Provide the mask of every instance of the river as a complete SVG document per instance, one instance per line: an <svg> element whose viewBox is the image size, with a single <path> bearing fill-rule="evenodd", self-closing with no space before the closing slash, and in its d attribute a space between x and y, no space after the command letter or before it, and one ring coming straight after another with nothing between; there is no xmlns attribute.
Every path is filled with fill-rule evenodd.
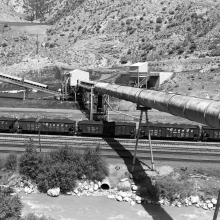
<svg viewBox="0 0 220 220"><path fill-rule="evenodd" d="M22 213L24 215L31 212L34 212L39 215L45 214L57 220L89 220L87 219L96 220L144 220L142 219L151 220L211 220L213 217L214 211L206 210L192 206L190 207L183 207L179 208L175 207L170 207L154 205L144 204L137 204L133 206L127 203L123 202L118 202L114 200L109 199L105 197L88 197L66 196L61 195L61 196L53 198L48 196L44 194L31 194L27 195L23 193L20 193L21 199L24 205ZM220 215L217 219L220 220Z"/></svg>

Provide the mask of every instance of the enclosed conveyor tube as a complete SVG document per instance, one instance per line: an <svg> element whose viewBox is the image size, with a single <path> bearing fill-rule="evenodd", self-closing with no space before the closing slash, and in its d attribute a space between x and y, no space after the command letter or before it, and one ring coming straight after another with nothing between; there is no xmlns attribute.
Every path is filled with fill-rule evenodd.
<svg viewBox="0 0 220 220"><path fill-rule="evenodd" d="M169 113L173 115L182 117L192 121L194 121L205 124L211 127L220 128L220 102L213 100L198 98L176 94L171 94L164 92L143 89L107 83L88 81L79 82L79 86L85 83L92 85L95 91L101 94L106 94L110 96L114 97L128 101L150 108Z"/></svg>

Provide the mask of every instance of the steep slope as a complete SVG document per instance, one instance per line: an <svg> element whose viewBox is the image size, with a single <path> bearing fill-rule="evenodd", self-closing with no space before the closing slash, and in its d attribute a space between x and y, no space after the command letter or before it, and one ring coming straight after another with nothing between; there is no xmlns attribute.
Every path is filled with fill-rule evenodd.
<svg viewBox="0 0 220 220"><path fill-rule="evenodd" d="M4 1L0 1L0 22L2 21L13 22L17 21L21 21L20 15L13 10L14 9L4 3Z"/></svg>

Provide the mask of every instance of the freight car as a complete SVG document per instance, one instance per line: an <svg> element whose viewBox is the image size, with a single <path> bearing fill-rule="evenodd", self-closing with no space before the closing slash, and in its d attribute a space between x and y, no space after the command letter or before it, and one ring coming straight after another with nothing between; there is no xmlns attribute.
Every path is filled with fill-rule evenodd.
<svg viewBox="0 0 220 220"><path fill-rule="evenodd" d="M120 137L129 137L133 138L135 137L136 129L136 125L135 123L123 122L116 122L96 121L92 121L84 120L78 122L78 135L100 136Z"/></svg>
<svg viewBox="0 0 220 220"><path fill-rule="evenodd" d="M69 119L50 119L44 118L39 120L36 118L23 118L18 120L19 126L18 132L23 133L36 133L40 132L42 134L49 134L70 135L74 135L76 132L75 127L76 129L76 122Z"/></svg>
<svg viewBox="0 0 220 220"><path fill-rule="evenodd" d="M150 131L152 139L168 139L172 140L176 139L185 140L199 140L199 138L201 135L201 131L199 126L187 124L167 123L151 123L149 124L150 128ZM146 124L141 124L140 137L144 138L148 138L148 128Z"/></svg>

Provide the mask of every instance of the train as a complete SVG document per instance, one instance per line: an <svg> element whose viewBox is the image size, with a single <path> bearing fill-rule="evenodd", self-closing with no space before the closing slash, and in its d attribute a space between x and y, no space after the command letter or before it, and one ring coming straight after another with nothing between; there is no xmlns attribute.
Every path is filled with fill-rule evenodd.
<svg viewBox="0 0 220 220"><path fill-rule="evenodd" d="M82 120L77 122L73 120L69 119L54 119L44 118L40 119L36 118L20 118L0 117L0 132L15 133L22 133L31 134L38 133L42 134L63 135L94 136L98 137L131 138L136 138L137 134L137 128L136 123L132 122L99 121L87 120ZM157 140L157 139L166 140L178 140L205 141L213 141L218 142L220 139L220 130L211 127L205 126L200 126L187 124L167 123L149 123L151 138ZM141 124L140 134L140 138L148 138L148 134L149 132L147 124Z"/></svg>

